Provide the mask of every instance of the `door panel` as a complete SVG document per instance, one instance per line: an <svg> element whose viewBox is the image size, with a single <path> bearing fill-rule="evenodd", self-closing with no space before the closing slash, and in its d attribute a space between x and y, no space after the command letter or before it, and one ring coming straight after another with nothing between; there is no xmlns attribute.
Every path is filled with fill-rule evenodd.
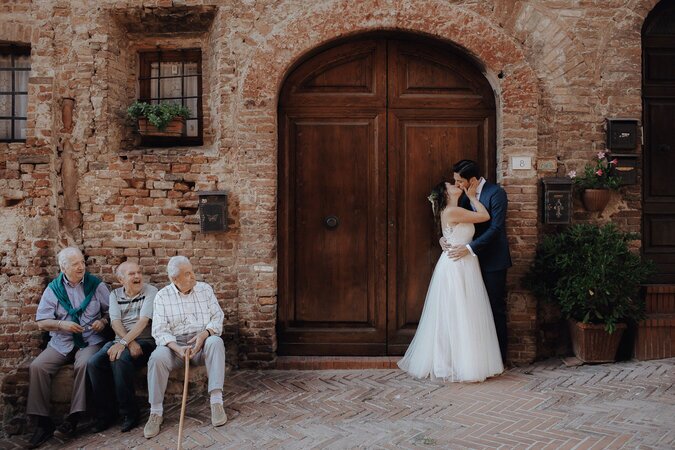
<svg viewBox="0 0 675 450"><path fill-rule="evenodd" d="M657 273L651 281L658 283L675 283L675 213L675 185L672 181L672 169L675 165L675 134L672 130L672 121L675 116L675 99L670 101L645 99L645 115L647 142L647 147L645 165L645 186L643 210L643 251L645 256L653 260L657 266Z"/></svg>
<svg viewBox="0 0 675 450"><path fill-rule="evenodd" d="M489 126L487 118L458 117L454 111L394 110L389 112L389 206L390 220L398 225L389 232L389 250L390 260L388 278L389 319L388 324L388 346L390 354L402 354L412 338L420 317L431 275L441 252L438 240L440 236L427 197L434 186L442 180L452 179L451 167L457 161L463 158L478 160L478 149L483 147Z"/></svg>
<svg viewBox="0 0 675 450"><path fill-rule="evenodd" d="M280 95L280 107L286 108L298 107L302 108L315 107L377 107L384 108L386 104L386 42L382 40L365 40L339 45L324 51L298 67L289 76Z"/></svg>
<svg viewBox="0 0 675 450"><path fill-rule="evenodd" d="M411 42L391 40L388 47L389 73L388 84L389 108L432 108L469 110L494 108L494 96L491 86L474 65L467 61L466 56L451 51L446 47L442 48Z"/></svg>
<svg viewBox="0 0 675 450"><path fill-rule="evenodd" d="M650 138L650 147L648 167L649 171L648 188L645 194L646 200L658 202L662 201L672 202L675 197L675 184L672 179L672 172L675 165L675 135L672 131L673 123L675 116L675 99L670 101L662 100L647 100L645 112L648 126L647 131Z"/></svg>
<svg viewBox="0 0 675 450"><path fill-rule="evenodd" d="M384 256L378 253L386 232L383 179L385 175L385 116L377 113L358 113L340 116L336 111L322 114L286 116L284 120L289 148L294 150L289 161L290 197L294 200L282 214L288 218L287 256L280 270L287 295L295 300L280 305L279 319L280 336L279 353L284 354L381 354L385 352L386 329L385 266Z"/></svg>
<svg viewBox="0 0 675 450"><path fill-rule="evenodd" d="M296 322L353 322L372 325L372 316L368 310L368 269L369 254L367 246L369 201L368 182L369 155L373 142L374 120L350 120L338 121L333 118L329 120L297 121L293 122L296 156L295 199L295 241L302 237L303 246L296 246L295 270L296 276L296 309L294 318Z"/></svg>

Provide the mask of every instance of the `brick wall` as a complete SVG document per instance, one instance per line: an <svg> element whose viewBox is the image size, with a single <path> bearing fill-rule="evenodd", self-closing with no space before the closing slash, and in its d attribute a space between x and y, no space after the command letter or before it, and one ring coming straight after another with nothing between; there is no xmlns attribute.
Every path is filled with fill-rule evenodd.
<svg viewBox="0 0 675 450"><path fill-rule="evenodd" d="M510 359L520 363L557 352L557 314L521 288L519 280L532 257L539 236L548 230L539 225L538 179L581 167L604 147L604 117L641 117L640 29L657 0L612 0L580 3L572 0L476 1L407 0L323 1L144 1L4 1L0 7L0 40L32 45L27 143L0 144L0 343L0 393L5 423L22 411L26 392L26 364L38 351L39 334L32 318L45 283L56 274L55 252L65 244L79 245L88 257L89 269L111 284L113 266L128 258L140 261L149 280L160 286L167 282L164 266L170 255L182 254L191 258L200 277L213 285L225 311L229 362L242 367L263 367L275 358L276 282L277 96L289 68L315 47L348 35L381 29L421 33L461 46L482 63L498 98L497 173L511 200L507 224L514 264L509 276ZM123 111L137 95L138 49L159 47L202 48L203 58L204 146L175 149L139 149ZM599 218L576 207L575 221L612 220L626 230L640 232L640 185L622 189ZM229 230L214 234L199 234L196 191L217 189L229 191ZM81 223L73 228L65 226L62 162L68 144L76 161L77 193ZM63 98L75 99L73 130L65 131L60 117ZM508 164L513 155L533 156L534 169L514 172ZM536 170L536 161L543 159L556 161L553 171ZM192 19L180 21L186 10Z"/></svg>

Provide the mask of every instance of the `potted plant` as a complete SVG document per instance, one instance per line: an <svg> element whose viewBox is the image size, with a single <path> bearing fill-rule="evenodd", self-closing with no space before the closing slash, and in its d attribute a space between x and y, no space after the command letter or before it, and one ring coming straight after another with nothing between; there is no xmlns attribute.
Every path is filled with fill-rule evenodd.
<svg viewBox="0 0 675 450"><path fill-rule="evenodd" d="M127 116L138 123L138 130L141 135L152 136L182 136L185 119L190 118L190 110L186 107L179 104L166 102L161 102L153 104L136 100L127 110Z"/></svg>
<svg viewBox="0 0 675 450"><path fill-rule="evenodd" d="M615 159L609 161L606 152L598 152L593 165L586 165L583 174L579 175L573 170L568 174L573 180L576 187L582 190L582 200L585 208L589 211L603 211L610 199L610 190L619 190L620 182L620 178L615 172L615 168L618 161Z"/></svg>
<svg viewBox="0 0 675 450"><path fill-rule="evenodd" d="M635 234L622 232L612 223L602 226L591 224L575 224L559 234L545 236L537 249L535 258L524 280L524 284L540 299L548 300L558 304L564 317L570 321L570 332L575 355L584 362L614 362L620 339L628 321L638 321L644 317L644 301L640 295L640 286L653 271L653 264L630 251L629 242L638 238Z"/></svg>

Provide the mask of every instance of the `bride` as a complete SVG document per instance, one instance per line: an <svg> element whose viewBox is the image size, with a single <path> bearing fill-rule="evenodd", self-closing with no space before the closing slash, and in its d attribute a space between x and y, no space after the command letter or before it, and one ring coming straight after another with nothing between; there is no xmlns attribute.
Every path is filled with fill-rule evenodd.
<svg viewBox="0 0 675 450"><path fill-rule="evenodd" d="M492 313L487 293L483 281L477 257L469 255L454 261L444 252L437 262L427 293L420 321L415 336L404 356L398 363L400 368L417 378L440 378L457 382L479 382L504 371ZM448 243L453 245L470 243L474 233L474 223L486 222L490 217L486 209L477 199L476 192L479 183L475 179L465 191L475 212L459 207L458 202L463 190L447 182L439 183L429 196L436 221Z"/></svg>

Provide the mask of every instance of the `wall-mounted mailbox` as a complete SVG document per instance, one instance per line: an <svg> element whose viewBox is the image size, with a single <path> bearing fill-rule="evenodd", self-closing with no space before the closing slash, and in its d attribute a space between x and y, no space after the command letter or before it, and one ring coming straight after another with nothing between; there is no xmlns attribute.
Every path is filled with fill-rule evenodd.
<svg viewBox="0 0 675 450"><path fill-rule="evenodd" d="M610 158L618 160L615 168L615 172L621 180L620 185L626 185L637 184L637 174L639 165L638 156L637 154L624 154L612 153Z"/></svg>
<svg viewBox="0 0 675 450"><path fill-rule="evenodd" d="M543 219L545 224L570 224L572 213L572 180L569 178L548 177L542 178L543 188Z"/></svg>
<svg viewBox="0 0 675 450"><path fill-rule="evenodd" d="M613 150L631 150L637 148L638 136L638 120L634 119L621 119L607 118L607 148Z"/></svg>
<svg viewBox="0 0 675 450"><path fill-rule="evenodd" d="M218 232L227 230L227 195L225 191L197 191L199 198L199 212L201 232Z"/></svg>

